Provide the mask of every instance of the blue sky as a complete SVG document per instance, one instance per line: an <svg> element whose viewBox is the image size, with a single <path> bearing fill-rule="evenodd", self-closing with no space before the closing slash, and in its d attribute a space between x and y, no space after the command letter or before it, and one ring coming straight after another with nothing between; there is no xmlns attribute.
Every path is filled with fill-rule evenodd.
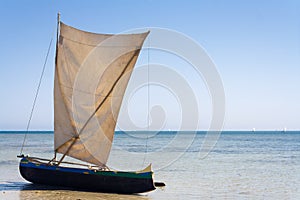
<svg viewBox="0 0 300 200"><path fill-rule="evenodd" d="M146 27L158 27L171 29L182 33L190 37L205 49L214 62L222 78L226 97L226 117L223 129L238 130L249 130L253 128L265 130L300 129L300 1L200 1L148 0L142 1L136 0L120 1L18 1L10 0L0 2L1 42L0 76L1 80L0 130L21 130L26 128L36 88L51 37L55 36L57 11L60 11L64 22L75 27L93 32L116 33L135 28ZM31 129L53 130L53 84L54 48L52 47L44 78L32 122ZM199 129L206 129L209 125L210 113L210 101L208 91L200 94L205 85L201 79L197 80L193 77L192 70L182 70L180 66L173 63L170 55L160 55L156 52L151 52L151 62L160 62L163 56L166 60L164 64L173 65L189 79L191 84L199 94L197 98L201 112ZM180 109L176 108L169 114L165 129L176 129L179 120L175 117ZM140 114L138 109L131 105L133 121L143 124L147 118L145 114ZM168 99L152 99L164 105ZM146 104L140 101L139 106L144 108ZM156 93L163 93L159 88ZM165 98L172 98L166 94Z"/></svg>

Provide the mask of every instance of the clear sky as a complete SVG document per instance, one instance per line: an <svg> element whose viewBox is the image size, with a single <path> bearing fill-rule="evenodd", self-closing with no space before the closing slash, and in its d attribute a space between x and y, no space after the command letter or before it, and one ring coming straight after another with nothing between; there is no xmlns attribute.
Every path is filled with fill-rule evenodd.
<svg viewBox="0 0 300 200"><path fill-rule="evenodd" d="M237 1L229 0L225 1L197 0L193 1L159 0L65 1L24 1L4 0L0 2L1 41L0 56L0 89L1 93L0 116L0 130L24 130L26 127L39 78L50 40L55 35L57 11L61 13L62 21L77 28L94 32L111 33L117 33L135 28L148 27L158 27L171 29L183 33L191 38L204 48L214 62L222 79L225 90L226 100L226 114L224 129L235 130L249 130L253 128L265 130L281 130L285 127L289 130L300 130L300 2L296 0L266 1L257 0L251 1ZM52 47L44 78L32 122L31 129L53 130L53 92L54 48ZM175 68L186 77L197 92L197 98L200 112L199 116L200 122L199 129L206 129L209 125L209 120L211 116L210 98L207 91L201 92L206 89L203 80L193 77L192 70L181 69L180 60L175 65L172 56L150 51L151 62L162 63L161 58L165 59L164 63ZM148 105L144 102L138 102L141 98L137 96L135 105L130 105L131 117L136 124L144 126L147 119L146 113L138 111ZM153 98L152 101L162 105L168 104L167 112L175 101L169 101L172 97L161 89L154 86L150 90L160 98ZM176 129L180 119L175 116L180 115L180 108L176 104L169 114L165 112L167 121L163 128L168 129ZM141 58L148 53L142 52Z"/></svg>

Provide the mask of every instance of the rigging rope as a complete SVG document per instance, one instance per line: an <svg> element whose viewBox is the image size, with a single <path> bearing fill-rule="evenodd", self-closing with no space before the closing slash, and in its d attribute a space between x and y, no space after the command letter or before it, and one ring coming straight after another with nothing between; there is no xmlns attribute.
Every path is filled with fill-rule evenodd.
<svg viewBox="0 0 300 200"><path fill-rule="evenodd" d="M52 36L48 49L47 53L43 67L41 75L39 81L37 89L35 95L32 107L29 118L27 125L26 132L24 136L23 142L21 148L20 155L22 155L24 146L26 139L27 135L30 125L34 110L36 103L36 102L40 88L42 80L45 70L48 58L49 53L52 45L53 37L54 36Z"/></svg>

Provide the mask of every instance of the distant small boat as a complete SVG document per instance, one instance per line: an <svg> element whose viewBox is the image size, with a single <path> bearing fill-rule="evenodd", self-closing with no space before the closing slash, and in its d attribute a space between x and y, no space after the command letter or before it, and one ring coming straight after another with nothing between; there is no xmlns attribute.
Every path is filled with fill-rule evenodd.
<svg viewBox="0 0 300 200"><path fill-rule="evenodd" d="M283 132L286 132L287 130L286 126L283 130Z"/></svg>
<svg viewBox="0 0 300 200"><path fill-rule="evenodd" d="M257 130L254 128L253 127L252 132L255 132Z"/></svg>
<svg viewBox="0 0 300 200"><path fill-rule="evenodd" d="M47 159L18 155L21 159L19 169L23 178L33 183L67 187L83 190L114 193L123 193L127 194L148 192L166 184L160 182L154 183L151 164L143 170L131 172L110 170L106 164L110 153L117 118L127 84L145 39L149 33L113 35L109 34L98 34L79 30L60 22L58 16L58 32L57 36L54 87L54 159ZM83 96L83 101L74 108L73 100L75 92ZM65 155L83 161L89 164L64 162ZM100 79L95 86L96 90L87 90L90 86L90 78ZM78 77L83 64L88 71L90 76ZM91 52L97 54L86 62L86 59ZM112 39L104 45L98 45L103 41ZM92 106L87 105L91 98L94 99ZM56 159L56 153L62 154L60 160ZM76 88L75 83L82 87ZM68 165L77 165L72 168ZM98 72L95 78L94 72Z"/></svg>

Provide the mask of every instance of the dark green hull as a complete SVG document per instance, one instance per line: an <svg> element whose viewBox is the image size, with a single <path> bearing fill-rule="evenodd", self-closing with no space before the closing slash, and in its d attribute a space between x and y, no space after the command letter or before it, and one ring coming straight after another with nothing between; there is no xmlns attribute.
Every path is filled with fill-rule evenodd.
<svg viewBox="0 0 300 200"><path fill-rule="evenodd" d="M23 178L32 183L49 185L56 186L67 187L79 190L99 192L127 194L148 192L149 191L155 190L152 177L152 171L146 172L127 172L105 171L99 171L87 169L77 168L62 167L58 166L53 166L45 164L40 164L34 163L30 161L25 157L20 162L20 167L19 165L20 172Z"/></svg>

